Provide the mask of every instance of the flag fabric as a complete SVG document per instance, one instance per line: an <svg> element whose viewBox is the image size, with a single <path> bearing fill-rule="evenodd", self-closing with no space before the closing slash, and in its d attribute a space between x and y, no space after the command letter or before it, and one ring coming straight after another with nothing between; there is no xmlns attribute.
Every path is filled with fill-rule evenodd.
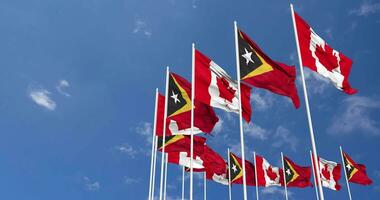
<svg viewBox="0 0 380 200"><path fill-rule="evenodd" d="M164 145L165 147L165 152L185 152L190 153L191 137L187 135L173 135L171 136L166 136ZM194 144L193 142L194 155L202 155L204 150L204 146L206 141L206 138L198 136L194 136ZM163 142L163 137L158 137L157 149L162 152ZM191 154L186 154L189 155Z"/></svg>
<svg viewBox="0 0 380 200"><path fill-rule="evenodd" d="M158 96L157 104L156 121L156 135L159 136L163 136L163 126L164 120L165 100L165 96L159 93Z"/></svg>
<svg viewBox="0 0 380 200"><path fill-rule="evenodd" d="M229 169L231 175L230 180L231 178L231 183L238 184L243 184L243 172L242 159L230 152L230 165L228 171ZM254 186L256 185L255 180L255 172L254 165L250 162L246 160L245 161L246 183L247 185Z"/></svg>
<svg viewBox="0 0 380 200"><path fill-rule="evenodd" d="M222 68L209 58L196 49L195 51L195 99L213 107L219 108L229 112L239 113L239 104L238 83L229 76ZM249 123L251 116L252 109L251 111L250 98L251 88L241 83L242 102L242 110L243 118Z"/></svg>
<svg viewBox="0 0 380 200"><path fill-rule="evenodd" d="M288 66L282 63L274 61L263 52L258 45L251 40L244 32L238 29L238 48L240 68L240 72L241 80L253 86L260 88L266 89L274 93L285 96L289 97L292 101L295 107L299 109L300 102L295 82L296 78L296 71L294 66Z"/></svg>
<svg viewBox="0 0 380 200"><path fill-rule="evenodd" d="M340 190L341 187L338 182L341 177L341 165L335 162L326 160L319 157L318 156L320 173L321 178L322 186L333 190Z"/></svg>
<svg viewBox="0 0 380 200"><path fill-rule="evenodd" d="M169 79L167 103L166 135L175 135L182 134L186 135L191 134L191 84L185 79L178 75L174 73L169 73ZM219 120L214 111L212 107L198 101L194 101L194 123L193 134L201 133L202 132L206 133L210 133L213 129L215 125ZM161 108L165 106L162 101L158 110L157 116L162 116L162 117L156 117L161 120L156 123L158 124L163 124L163 119L163 115L164 109ZM162 137L162 132L157 134ZM162 127L159 128L162 130Z"/></svg>
<svg viewBox="0 0 380 200"><path fill-rule="evenodd" d="M343 91L348 94L354 94L358 91L351 87L348 80L350 73L352 65L352 60L336 50L332 48L309 26L307 22L302 19L296 12L294 12L295 18L296 28L299 41L299 46L301 53L303 65L316 72L322 76L328 79L333 83L336 88Z"/></svg>
<svg viewBox="0 0 380 200"><path fill-rule="evenodd" d="M190 168L191 157L189 152L169 152L167 153L168 157L168 162ZM204 165L203 164L204 162L201 157L203 155L195 154L193 156L192 163L193 169L200 169L198 170L204 169ZM195 152L198 153L200 152Z"/></svg>
<svg viewBox="0 0 380 200"><path fill-rule="evenodd" d="M283 184L283 170L277 167L274 167L264 158L260 156L256 155L256 164L257 170L256 168L257 174L258 186L262 186L266 187L273 186L282 186Z"/></svg>
<svg viewBox="0 0 380 200"><path fill-rule="evenodd" d="M209 146L205 145L204 148L204 153L202 158L204 161L204 166L206 173L206 178L212 180L216 182L224 185L228 185L227 166L226 161L219 154L209 147Z"/></svg>
<svg viewBox="0 0 380 200"><path fill-rule="evenodd" d="M347 178L349 182L355 183L363 185L368 185L372 184L372 181L368 176L366 172L366 166L361 164L357 164L347 153L343 152L343 159L344 163L343 164L346 170Z"/></svg>
<svg viewBox="0 0 380 200"><path fill-rule="evenodd" d="M289 187L298 187L302 188L310 186L312 186L312 184L310 180L311 174L311 168L309 167L302 167L296 164L291 160L288 158L284 156L283 163L284 163L284 167L286 186Z"/></svg>

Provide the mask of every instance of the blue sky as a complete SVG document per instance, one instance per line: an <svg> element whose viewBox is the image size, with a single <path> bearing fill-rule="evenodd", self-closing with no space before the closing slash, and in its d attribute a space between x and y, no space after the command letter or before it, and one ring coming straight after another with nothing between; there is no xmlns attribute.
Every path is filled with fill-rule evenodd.
<svg viewBox="0 0 380 200"><path fill-rule="evenodd" d="M21 200L68 199L76 200L121 199L145 199L148 192L150 139L153 117L155 87L164 92L165 66L169 65L173 71L189 79L191 70L191 43L195 42L198 49L210 57L234 77L236 77L234 52L233 21L237 20L240 27L274 59L289 64L298 64L288 1L270 1L165 0L160 1L148 0L67 0L63 1L31 0L0 0L0 6L0 180L0 198ZM359 90L358 95L348 96L338 91L329 83L306 70L308 88L318 150L321 157L329 160L340 161L338 148L341 144L354 159L367 165L369 175L375 183L368 187L351 184L354 199L376 199L380 194L380 163L378 156L380 137L380 103L378 55L380 28L380 1L325 1L307 0L293 2L298 13L309 22L316 32L332 46L354 60L350 79L351 85ZM280 151L301 165L309 165L310 142L300 83L298 80L298 88L302 106L296 111L287 99L259 89L254 89L252 94L253 124L245 125L246 155L251 161L253 149L274 165L280 165ZM239 154L238 115L217 111L220 121L212 136L208 136L208 144L226 158L227 146ZM180 198L180 168L170 164L168 180L168 196L172 199ZM227 187L208 181L208 197L214 199L227 199ZM301 189L290 189L291 199L314 199L314 188ZM260 188L260 196L264 199L283 199L281 188ZM347 192L343 178L340 182L343 186L340 192L324 190L327 199L347 199ZM202 182L197 175L195 193L198 200L202 197ZM233 186L233 199L242 199L242 186ZM249 199L254 199L254 188L249 188Z"/></svg>

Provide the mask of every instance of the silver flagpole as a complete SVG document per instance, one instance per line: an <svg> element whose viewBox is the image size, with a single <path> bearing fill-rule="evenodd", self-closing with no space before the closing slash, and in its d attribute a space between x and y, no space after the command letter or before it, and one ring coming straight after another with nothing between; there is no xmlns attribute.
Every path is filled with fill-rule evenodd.
<svg viewBox="0 0 380 200"><path fill-rule="evenodd" d="M313 159L312 153L310 150L310 157L312 165L312 169L314 181L314 186L316 194L316 199L319 200L318 189L317 182L315 174L314 162Z"/></svg>
<svg viewBox="0 0 380 200"><path fill-rule="evenodd" d="M182 169L182 200L184 200L184 195L185 191L184 187L185 188L184 186L185 182L185 166L183 166Z"/></svg>
<svg viewBox="0 0 380 200"><path fill-rule="evenodd" d="M207 183L206 170L204 173L204 200L208 199L207 198Z"/></svg>
<svg viewBox="0 0 380 200"><path fill-rule="evenodd" d="M281 156L283 171L283 177L284 181L283 179L284 183L285 193L286 200L288 200L287 185L286 178L285 167L283 154L281 151Z"/></svg>
<svg viewBox="0 0 380 200"><path fill-rule="evenodd" d="M259 187L257 175L257 170L256 157L256 153L255 151L253 152L254 156L254 163L255 175L256 191L256 200L259 200Z"/></svg>
<svg viewBox="0 0 380 200"><path fill-rule="evenodd" d="M240 77L240 68L239 55L238 42L237 27L237 23L238 22L234 21L235 41L236 62L237 74L237 78L239 97L239 116L240 132L241 152L241 154L243 162L242 170L243 172L243 188L244 200L247 200L247 193L246 178L245 159L244 139L243 128L242 109L241 100L241 96Z"/></svg>
<svg viewBox="0 0 380 200"><path fill-rule="evenodd" d="M349 184L347 175L346 168L343 155L342 147L340 145L340 152L342 160L343 167L346 181L347 188L349 196L349 199L352 200L352 198Z"/></svg>
<svg viewBox="0 0 380 200"><path fill-rule="evenodd" d="M194 140L193 142L194 136L193 132L194 124L194 106L195 88L195 45L196 44L192 43L192 78L191 102L191 128L190 132L191 136L190 157L190 192L190 200L193 200L193 158L194 150L193 151Z"/></svg>
<svg viewBox="0 0 380 200"><path fill-rule="evenodd" d="M164 200L166 200L167 194L166 196L167 182L167 174L168 160L168 154L164 153L166 154L165 159L165 171L164 186Z"/></svg>
<svg viewBox="0 0 380 200"><path fill-rule="evenodd" d="M230 151L228 147L228 174L229 172L228 177L228 182L229 196L229 200L232 200L232 195L231 186L232 182L231 184L231 179L230 164Z"/></svg>
<svg viewBox="0 0 380 200"><path fill-rule="evenodd" d="M155 103L154 120L153 126L152 141L151 158L150 172L149 189L149 195L148 199L151 199L152 193L152 189L153 169L154 156L155 150L154 151L155 146L155 142L156 126L157 113L158 99L158 88L156 88L155 99Z"/></svg>
<svg viewBox="0 0 380 200"><path fill-rule="evenodd" d="M168 93L169 75L169 67L167 67L166 72L166 83L165 100L164 115L163 130L162 143L162 147L161 166L160 185L160 191L159 200L163 200L163 190L164 172L165 154L165 149L166 131L166 126L167 110L167 106L168 102L167 101Z"/></svg>
<svg viewBox="0 0 380 200"><path fill-rule="evenodd" d="M158 140L158 136L155 136L155 141L154 152L154 156L153 171L152 183L152 187L151 200L155 199L154 198L155 188L155 184L156 168L157 152L157 146Z"/></svg>
<svg viewBox="0 0 380 200"><path fill-rule="evenodd" d="M297 47L299 62L299 66L301 74L302 83L305 102L307 115L309 128L312 146L312 151L314 156L313 160L314 158L315 163L317 163L318 163L318 159L316 146L315 141L313 128L310 110L309 105L307 90L304 75L303 67L300 49L299 45L298 34L297 32L295 18L293 6L294 5L290 4L294 30L296 43ZM317 182L321 184L319 165L317 164L315 166L317 174ZM322 185L318 183L318 187L321 200L324 200Z"/></svg>

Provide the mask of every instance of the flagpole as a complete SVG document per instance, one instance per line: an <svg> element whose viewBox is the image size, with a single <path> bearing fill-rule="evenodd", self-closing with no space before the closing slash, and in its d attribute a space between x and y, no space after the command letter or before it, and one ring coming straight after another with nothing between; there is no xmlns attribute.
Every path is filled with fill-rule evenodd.
<svg viewBox="0 0 380 200"><path fill-rule="evenodd" d="M286 177L285 169L284 160L283 154L281 151L281 156L283 171L283 176L284 182L285 194L286 200L288 200L287 186Z"/></svg>
<svg viewBox="0 0 380 200"><path fill-rule="evenodd" d="M232 200L232 195L231 186L232 182L231 184L231 179L230 164L230 150L228 147L228 157L227 155L228 161L228 182L229 196L229 200Z"/></svg>
<svg viewBox="0 0 380 200"><path fill-rule="evenodd" d="M204 200L207 200L207 183L206 170L204 173Z"/></svg>
<svg viewBox="0 0 380 200"><path fill-rule="evenodd" d="M352 200L352 198L349 184L347 175L346 168L343 155L342 147L340 145L340 152L342 160L343 167L346 181L347 188L349 196L349 200Z"/></svg>
<svg viewBox="0 0 380 200"><path fill-rule="evenodd" d="M315 163L318 163L318 159L316 146L315 141L313 128L310 110L309 105L308 97L305 79L304 76L303 66L302 62L300 49L299 45L298 34L296 28L296 24L295 20L294 9L292 4L290 4L294 30L297 49L299 61L299 66L301 74L302 83L305 102L307 115L309 128L312 146L312 149ZM320 165L316 164L315 169L317 173L317 182L321 183L321 180L319 166ZM324 200L324 196L323 192L322 185L318 184L318 187L321 200Z"/></svg>
<svg viewBox="0 0 380 200"><path fill-rule="evenodd" d="M183 166L182 169L182 200L184 200L184 195L185 191L184 187L185 181L185 166Z"/></svg>
<svg viewBox="0 0 380 200"><path fill-rule="evenodd" d="M256 191L256 200L259 200L259 192L258 188L259 190L258 186L259 187L257 174L257 170L256 157L256 153L255 151L253 152L254 156L254 163L255 175ZM245 161L244 162L245 164Z"/></svg>
<svg viewBox="0 0 380 200"><path fill-rule="evenodd" d="M234 21L235 41L236 62L237 74L237 78L239 97L239 116L240 132L241 152L242 159L244 164L243 164L242 168L243 174L243 188L244 200L247 200L247 191L246 178L245 159L244 139L243 128L242 109L241 100L241 96L240 75L240 68L238 44L237 26L237 22L235 21Z"/></svg>
<svg viewBox="0 0 380 200"><path fill-rule="evenodd" d="M310 150L310 157L312 165L313 176L314 180L314 185L316 186L314 186L316 194L316 196L317 198L315 199L319 200L318 189L316 178L315 173L314 163L312 153Z"/></svg>
<svg viewBox="0 0 380 200"><path fill-rule="evenodd" d="M149 195L148 199L151 199L152 193L152 187L153 171L154 153L155 141L156 125L157 115L158 97L158 88L156 88L155 97L155 103L154 120L153 126L152 141L151 158L150 174L149 187Z"/></svg>
<svg viewBox="0 0 380 200"><path fill-rule="evenodd" d="M155 188L155 184L156 168L157 152L157 146L158 140L158 136L155 136L155 141L154 152L154 156L153 171L152 183L152 187L151 200L155 199L154 198Z"/></svg>
<svg viewBox="0 0 380 200"><path fill-rule="evenodd" d="M168 155L169 154L165 153L165 171L164 186L164 195L163 199L166 200L167 194L166 196L167 182L167 175L168 159Z"/></svg>
<svg viewBox="0 0 380 200"><path fill-rule="evenodd" d="M167 67L166 72L166 83L165 88L166 86L165 93L165 101L163 126L162 139L162 149L161 162L161 166L160 185L160 191L159 200L163 200L162 196L163 190L164 169L165 157L165 149L166 131L166 126L167 110L167 106L168 102L167 101L168 93L169 75L169 67Z"/></svg>
<svg viewBox="0 0 380 200"><path fill-rule="evenodd" d="M191 128L190 132L191 136L190 157L190 200L193 200L193 159L194 151L193 147L194 143L193 139L194 139L193 131L194 125L194 105L195 87L195 45L196 44L192 43L192 77L191 104Z"/></svg>

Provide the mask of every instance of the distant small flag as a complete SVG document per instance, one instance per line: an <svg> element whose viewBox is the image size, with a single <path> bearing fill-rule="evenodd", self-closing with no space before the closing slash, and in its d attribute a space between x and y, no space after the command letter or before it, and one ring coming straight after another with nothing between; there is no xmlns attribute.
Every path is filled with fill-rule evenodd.
<svg viewBox="0 0 380 200"><path fill-rule="evenodd" d="M230 164L229 168L231 176L231 183L238 184L243 184L243 176L242 159L232 153L230 153ZM256 185L255 180L255 172L254 165L250 162L246 160L245 162L246 180L246 184L251 186L255 186Z"/></svg>
<svg viewBox="0 0 380 200"><path fill-rule="evenodd" d="M287 187L299 187L303 188L305 187L312 186L311 181L310 183L311 172L311 168L309 167L302 167L296 164L291 160L288 158L284 156L284 166L285 178Z"/></svg>
<svg viewBox="0 0 380 200"><path fill-rule="evenodd" d="M299 108L300 102L295 82L296 78L296 71L294 66L288 66L284 64L274 61L263 52L256 43L254 43L242 30L237 30L238 40L238 45L240 68L240 72L241 80L253 86L260 88L266 89L276 94L286 96L290 98L296 108Z"/></svg>
<svg viewBox="0 0 380 200"><path fill-rule="evenodd" d="M355 163L355 162L347 153L343 152L343 158L344 162L343 164L346 170L347 178L349 182L355 183L363 185L368 185L372 184L372 181L368 176L366 172L366 166L364 165Z"/></svg>
<svg viewBox="0 0 380 200"><path fill-rule="evenodd" d="M258 185L267 187L272 186L282 186L283 184L283 170L277 167L274 167L264 158L260 156L256 155L257 175Z"/></svg>
<svg viewBox="0 0 380 200"><path fill-rule="evenodd" d="M239 104L238 83L234 80L219 66L213 61L199 51L195 49L195 99L200 101L208 105L230 112L239 113ZM250 96L251 88L241 83L242 101L242 110L244 119L249 122L251 117L251 113Z"/></svg>
<svg viewBox="0 0 380 200"><path fill-rule="evenodd" d="M348 80L350 73L352 64L352 60L336 50L332 48L318 35L314 31L295 11L295 20L301 54L303 65L318 73L322 76L328 79L333 83L336 88L343 91L348 94L354 94L358 91L351 87Z"/></svg>

